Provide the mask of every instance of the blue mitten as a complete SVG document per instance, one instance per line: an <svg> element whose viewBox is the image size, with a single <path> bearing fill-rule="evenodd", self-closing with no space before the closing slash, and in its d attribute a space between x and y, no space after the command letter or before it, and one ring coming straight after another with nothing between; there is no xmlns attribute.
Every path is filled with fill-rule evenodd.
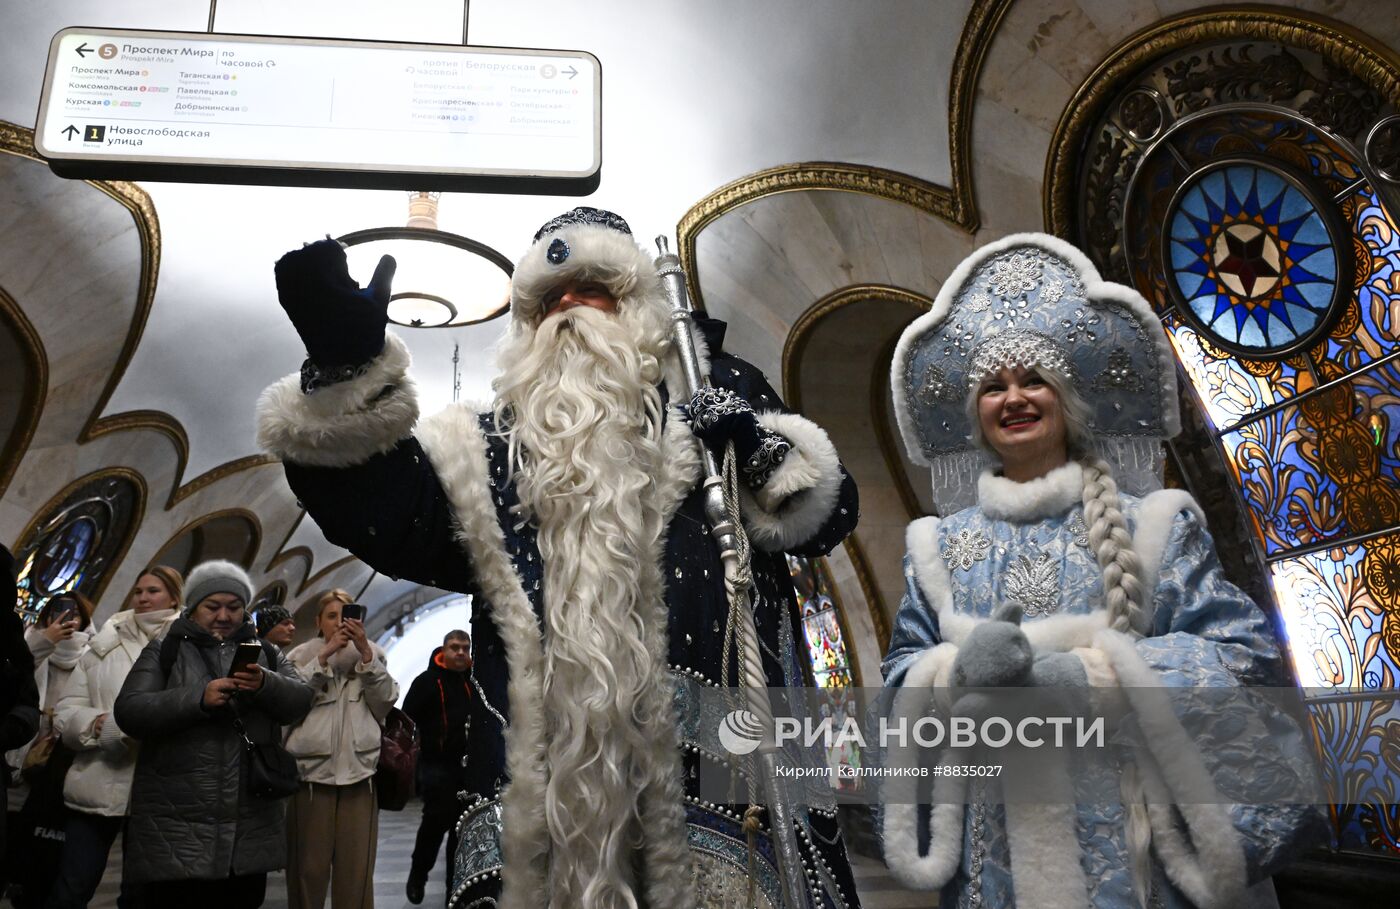
<svg viewBox="0 0 1400 909"><path fill-rule="evenodd" d="M390 255L381 257L369 285L362 289L349 275L345 251L336 240L326 239L287 253L276 263L275 274L279 300L307 348L308 363L303 366L302 387L305 392L353 377L382 351L391 283L397 265Z"/></svg>
<svg viewBox="0 0 1400 909"><path fill-rule="evenodd" d="M727 442L734 441L735 454L747 484L753 490L763 486L786 457L792 446L784 437L761 426L754 411L747 401L729 389L708 387L699 389L682 411L683 416L690 421L692 431L713 451L721 457Z"/></svg>

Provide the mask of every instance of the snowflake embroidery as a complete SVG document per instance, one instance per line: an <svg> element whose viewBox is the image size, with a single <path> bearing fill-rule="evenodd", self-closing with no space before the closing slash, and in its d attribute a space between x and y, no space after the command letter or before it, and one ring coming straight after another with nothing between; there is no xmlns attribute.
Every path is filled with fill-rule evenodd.
<svg viewBox="0 0 1400 909"><path fill-rule="evenodd" d="M999 258L992 263L989 278L989 285L993 294L1009 299L1019 299L1035 287L1041 276L1042 265L1039 260L1030 255L1018 253Z"/></svg>
<svg viewBox="0 0 1400 909"><path fill-rule="evenodd" d="M1021 554L1008 569L1004 578L1004 587L1007 597L1021 606L1027 616L1049 615L1059 609L1059 574L1057 565L1048 553L1042 553L1033 561Z"/></svg>
<svg viewBox="0 0 1400 909"><path fill-rule="evenodd" d="M987 559L992 543L980 530L971 530L964 528L949 537L941 553L945 563L951 570L969 570L975 562Z"/></svg>
<svg viewBox="0 0 1400 909"><path fill-rule="evenodd" d="M968 301L968 307L972 312L979 313L984 312L991 308L992 301L989 295L984 292L979 291L969 296Z"/></svg>
<svg viewBox="0 0 1400 909"><path fill-rule="evenodd" d="M1057 280L1053 280L1046 283L1041 291L1040 298L1041 304L1049 306L1055 304L1062 298L1065 289L1063 283Z"/></svg>
<svg viewBox="0 0 1400 909"><path fill-rule="evenodd" d="M1082 513L1072 518L1068 524L1068 529L1073 535L1074 543L1085 548L1089 547L1088 529Z"/></svg>

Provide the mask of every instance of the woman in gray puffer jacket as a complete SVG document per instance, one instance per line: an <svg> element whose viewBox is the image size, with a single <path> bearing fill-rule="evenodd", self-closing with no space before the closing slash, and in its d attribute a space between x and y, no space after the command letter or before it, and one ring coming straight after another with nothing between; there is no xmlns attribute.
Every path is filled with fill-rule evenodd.
<svg viewBox="0 0 1400 909"><path fill-rule="evenodd" d="M148 884L151 904L254 909L263 902L267 872L285 866L284 802L256 797L249 790L244 741L234 726L235 710L252 742L280 742L280 725L298 722L309 711L312 694L283 656L272 667L264 647L256 666L229 677L234 652L239 642L257 640L252 626L245 621L245 608L253 589L247 574L233 563L218 561L196 566L186 584L188 611L171 625L166 636L180 639L178 653L167 674L160 657L164 638L151 641L135 663L115 704L115 720L129 736L142 741L133 782L125 856L124 879Z"/></svg>

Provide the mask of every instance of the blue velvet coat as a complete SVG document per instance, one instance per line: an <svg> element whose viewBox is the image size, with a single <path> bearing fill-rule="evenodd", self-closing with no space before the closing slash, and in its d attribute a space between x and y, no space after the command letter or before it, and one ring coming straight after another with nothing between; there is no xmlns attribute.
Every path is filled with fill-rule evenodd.
<svg viewBox="0 0 1400 909"><path fill-rule="evenodd" d="M264 393L259 433L264 445L283 458L289 483L327 536L385 574L473 595L473 671L479 685L463 782L470 806L459 824L460 844L454 867L455 905L472 906L501 894L503 829L514 823L501 795L511 787L506 729L523 721L512 701L512 674L538 649L544 571L533 528L510 511L518 502L503 440L495 435L492 414L456 406L410 430L417 415L403 347L393 338L366 376L304 396L290 377ZM757 597L755 613L769 685L804 685L799 663L796 607L785 554L824 556L850 532L859 516L855 486L823 432L785 407L757 368L721 351L723 324L702 319L712 384L731 389L751 403L764 426L790 439L807 480L780 466L764 486L788 484L781 507L771 511L761 505L762 489L743 495ZM672 409L666 433L675 459L657 487L672 500L660 567L667 613L666 650L680 715L693 718L696 688L719 683L727 604L721 564L705 524L692 437ZM734 807L701 802L695 782L702 763L724 756L708 723L686 722L681 730L688 841L698 889L693 905L716 906L746 888L747 847ZM806 860L810 907L856 907L858 899L831 803L800 811L799 836ZM777 904L779 882L765 856L771 853L766 832L760 837L759 892Z"/></svg>

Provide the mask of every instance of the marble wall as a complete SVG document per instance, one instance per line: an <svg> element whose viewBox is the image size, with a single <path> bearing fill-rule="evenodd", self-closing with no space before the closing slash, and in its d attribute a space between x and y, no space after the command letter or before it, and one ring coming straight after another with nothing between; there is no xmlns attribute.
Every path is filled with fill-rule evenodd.
<svg viewBox="0 0 1400 909"><path fill-rule="evenodd" d="M240 460L227 463L199 478L184 477L179 425L164 417L168 432L154 427L162 418L129 420L100 410L144 328L151 281L143 282L143 269L156 265L149 246L143 251L141 220L155 238L159 226L138 211L143 195L138 189L124 194L134 202L128 206L90 183L58 179L41 163L19 155L0 153L0 288L14 300L39 337L49 366L48 387L34 435L0 501L0 541L15 549L28 526L61 491L83 475L115 467L129 468L143 478L146 488L143 518L123 559L110 571L96 614L100 621L118 609L141 569L180 532L204 516L229 508L247 509L258 522L262 542L250 568L256 588L276 579L286 580L294 605L333 585L360 591L373 574L366 566L326 543L313 525L303 541L305 553L277 560L301 513L278 465ZM6 413L0 420L7 427L16 414ZM0 406L15 407L7 395Z"/></svg>

